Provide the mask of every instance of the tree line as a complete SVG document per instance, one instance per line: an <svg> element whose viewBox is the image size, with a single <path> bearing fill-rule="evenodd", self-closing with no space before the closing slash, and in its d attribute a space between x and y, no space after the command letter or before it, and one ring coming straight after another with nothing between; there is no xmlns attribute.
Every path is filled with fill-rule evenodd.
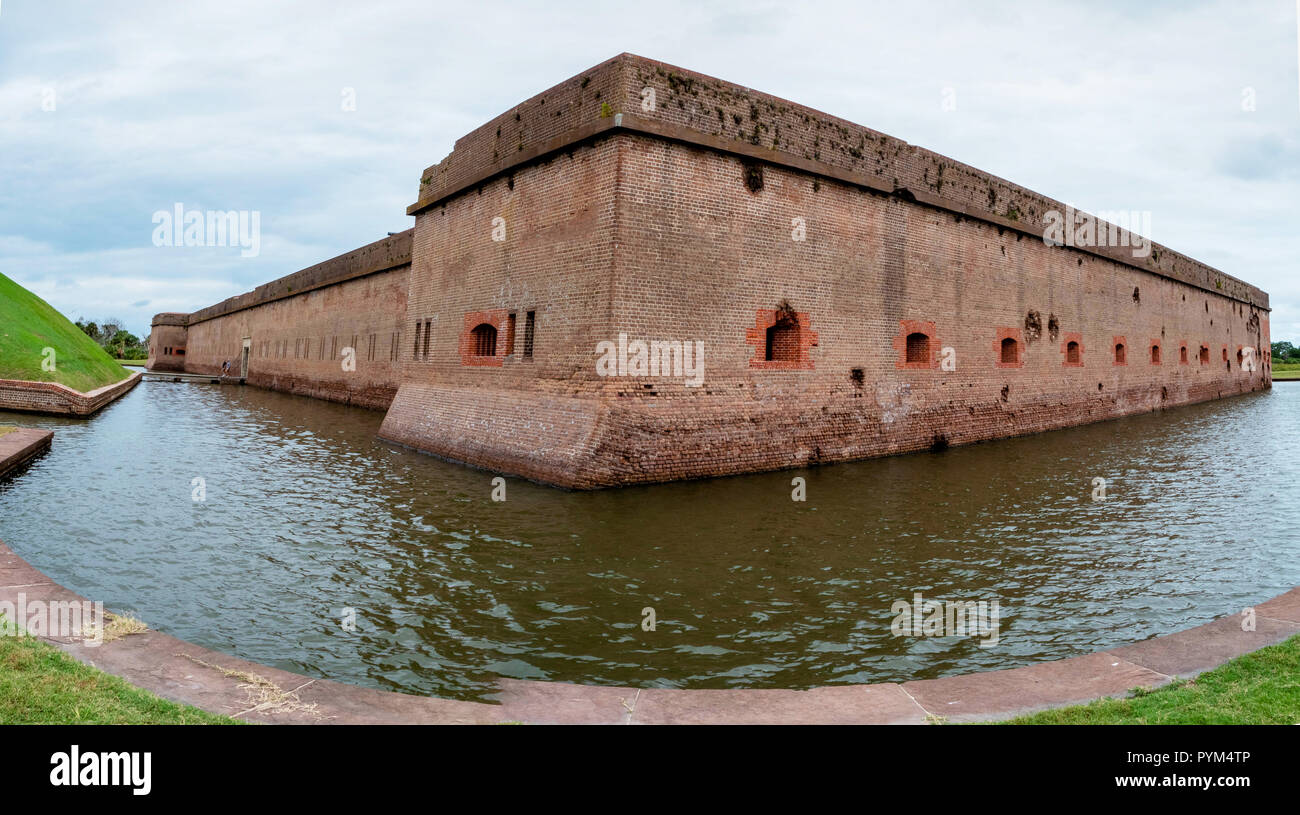
<svg viewBox="0 0 1300 815"><path fill-rule="evenodd" d="M143 360L148 358L148 336L142 339L124 329L124 321L113 318L105 319L98 323L80 318L74 324L108 353L116 359Z"/></svg>

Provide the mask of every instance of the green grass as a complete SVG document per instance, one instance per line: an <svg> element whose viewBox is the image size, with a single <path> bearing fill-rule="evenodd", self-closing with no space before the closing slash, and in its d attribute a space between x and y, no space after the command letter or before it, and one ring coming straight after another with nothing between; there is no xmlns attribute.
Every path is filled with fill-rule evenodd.
<svg viewBox="0 0 1300 815"><path fill-rule="evenodd" d="M1272 364L1273 379L1277 380L1282 379L1300 379L1300 362L1279 362L1275 357Z"/></svg>
<svg viewBox="0 0 1300 815"><path fill-rule="evenodd" d="M60 383L85 393L123 379L129 374L79 328L48 304L0 273L0 379L34 380ZM47 359L46 347L53 349L54 371L44 370L43 362Z"/></svg>
<svg viewBox="0 0 1300 815"><path fill-rule="evenodd" d="M1130 698L1098 700L1088 704L1046 711L1010 720L1008 724L1281 724L1292 725L1300 723L1300 634L1281 643L1241 656L1192 680L1175 682L1155 690L1138 690Z"/></svg>
<svg viewBox="0 0 1300 815"><path fill-rule="evenodd" d="M79 662L56 648L36 638L17 634L15 626L0 615L0 724L230 724L238 721L166 700L115 677Z"/></svg>

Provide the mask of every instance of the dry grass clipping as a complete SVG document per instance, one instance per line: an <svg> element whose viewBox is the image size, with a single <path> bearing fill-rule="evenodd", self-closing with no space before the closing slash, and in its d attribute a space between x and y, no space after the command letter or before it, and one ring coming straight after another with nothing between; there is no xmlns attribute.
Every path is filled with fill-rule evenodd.
<svg viewBox="0 0 1300 815"><path fill-rule="evenodd" d="M146 624L132 613L115 614L110 612L104 612L103 643L111 642L126 636L145 633L149 630Z"/></svg>
<svg viewBox="0 0 1300 815"><path fill-rule="evenodd" d="M228 669L185 654L178 654L200 665L217 671L229 678L241 680L240 687L247 691L249 708L232 716L236 718L252 713L301 713L321 717L316 703L303 703L296 692L316 681L312 680L291 691L286 691L267 678L247 672Z"/></svg>

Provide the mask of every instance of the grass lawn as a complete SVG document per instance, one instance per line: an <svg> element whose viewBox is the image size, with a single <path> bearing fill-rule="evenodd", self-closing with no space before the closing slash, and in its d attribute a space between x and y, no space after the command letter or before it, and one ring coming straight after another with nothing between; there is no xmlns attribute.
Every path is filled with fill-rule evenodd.
<svg viewBox="0 0 1300 815"><path fill-rule="evenodd" d="M1100 700L1084 705L1045 711L1011 720L1008 724L1281 724L1292 725L1300 723L1300 634L1282 643L1239 657L1192 680L1174 683L1153 691L1137 691L1131 698Z"/></svg>
<svg viewBox="0 0 1300 815"><path fill-rule="evenodd" d="M1273 379L1277 380L1282 379L1300 379L1300 362L1280 362L1275 358L1272 364Z"/></svg>
<svg viewBox="0 0 1300 815"><path fill-rule="evenodd" d="M80 391L86 392L124 379L129 373L64 316L42 300L0 273L0 379L34 380L60 383ZM54 350L55 371L47 371L43 369L46 347Z"/></svg>
<svg viewBox="0 0 1300 815"><path fill-rule="evenodd" d="M230 724L238 721L166 700L80 662L37 638L17 634L14 624L0 616L0 724Z"/></svg>

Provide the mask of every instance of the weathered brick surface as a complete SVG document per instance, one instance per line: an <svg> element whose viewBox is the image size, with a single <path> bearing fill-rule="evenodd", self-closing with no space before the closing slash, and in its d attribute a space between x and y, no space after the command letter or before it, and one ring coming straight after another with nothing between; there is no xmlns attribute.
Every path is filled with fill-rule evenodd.
<svg viewBox="0 0 1300 815"><path fill-rule="evenodd" d="M417 216L412 306L445 330L434 335L435 352L405 378L440 388L402 388L381 434L458 460L575 487L727 474L881 455L1050 429L1267 387L1267 371L1220 365L1152 366L1146 354L1113 364L1116 337L1160 337L1167 347L1183 336L1268 348L1266 310L1078 250L1052 246L991 224L785 168L767 166L762 190L748 188L743 158L633 134L613 133L563 158L583 171L526 167ZM621 332L633 337L705 343L705 383L693 389L677 379L598 378L595 345ZM534 361L505 359L500 369L466 368L456 351L465 313L491 308L540 313ZM762 332L784 306L817 331L804 366L754 364ZM932 332L935 356L946 346L956 355L954 371L935 364L901 365L900 326ZM549 393L601 402L594 425L549 406ZM555 246L556 216L591 225L579 243ZM490 241L491 217L514 212L505 242ZM556 458L557 441L572 444L579 429L584 456ZM1072 339L1080 343L1082 365L1069 365L1065 346ZM609 179L616 179L613 214L603 216ZM807 225L803 242L792 238L793 217ZM1001 360L1002 340L1015 342L1010 361ZM582 200L603 215L584 216Z"/></svg>
<svg viewBox="0 0 1300 815"><path fill-rule="evenodd" d="M0 380L0 410L79 416L92 415L133 388L140 380L142 376L138 371L120 381L86 393L81 392L57 383L15 380Z"/></svg>
<svg viewBox="0 0 1300 815"><path fill-rule="evenodd" d="M246 381L252 385L378 409L387 408L397 390L399 349L406 343L403 327L409 275L410 235L407 231L322 263L185 317L180 328L174 315L157 315L150 341L150 369L173 370L207 374L221 373L224 362L230 361L233 376L241 376L244 340L250 344ZM183 347L185 355L168 357L161 353L165 347ZM348 347L353 349L354 371L344 367Z"/></svg>
<svg viewBox="0 0 1300 815"><path fill-rule="evenodd" d="M155 316L152 322L147 366L148 370L171 371L184 371L187 340L187 329L189 314L165 313Z"/></svg>
<svg viewBox="0 0 1300 815"><path fill-rule="evenodd" d="M380 433L385 438L478 466L578 488L738 473L876 456L1052 429L1269 387L1268 298L1263 291L1159 246L1144 260L1125 247L1094 250L1049 246L1042 239L1042 215L1063 205L929 152L791 103L625 54L538 95L459 140L453 154L424 173L410 248L409 289L405 275L383 291L355 289L367 278L324 283L316 292L248 306L188 326L187 368L210 371L237 355L241 336L257 344L347 330L355 303L396 320L399 362L376 379L398 389ZM692 388L684 376L601 377L596 346L624 335L633 340L704 343L704 381ZM326 396L341 388L317 356L301 360L290 354L253 358L249 381ZM1256 348L1257 371L1215 350L1203 363L1200 348ZM484 322L496 328L496 355L478 354L472 331ZM925 338L909 362L906 338L919 331ZM655 109L641 108L645 87L655 88Z"/></svg>
<svg viewBox="0 0 1300 815"><path fill-rule="evenodd" d="M626 128L651 127L669 137L704 142L766 161L789 164L811 171L835 174L886 192L896 191L913 200L933 201L965 215L993 218L1011 228L1026 228L1040 235L1047 211L1065 211L1066 205L957 161L879 132L773 96L664 63L625 53L583 72L523 102L458 140L451 155L422 173L419 202L407 211L413 213L436 201L538 152L565 148L577 133L614 125L614 116L621 114ZM1157 273L1267 308L1267 295L1255 287L1156 243L1152 254L1139 263ZM654 110L643 108L647 87L654 89ZM1098 253L1126 257L1126 248L1097 249Z"/></svg>

